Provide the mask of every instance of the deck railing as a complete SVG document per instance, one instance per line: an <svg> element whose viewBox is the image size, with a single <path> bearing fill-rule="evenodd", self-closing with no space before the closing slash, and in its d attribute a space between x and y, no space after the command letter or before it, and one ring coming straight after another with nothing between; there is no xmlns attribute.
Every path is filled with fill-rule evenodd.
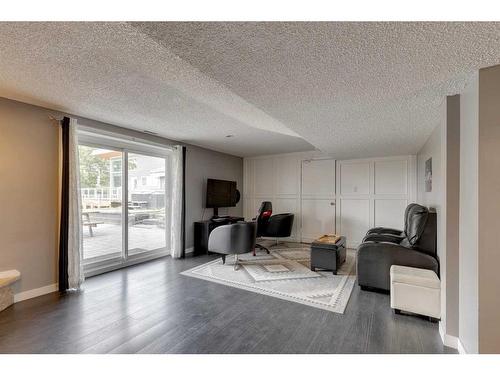
<svg viewBox="0 0 500 375"><path fill-rule="evenodd" d="M81 192L82 202L85 208L88 204L93 207L101 207L101 205L108 205L112 201L117 201L121 202L122 198L122 187L117 188L101 187L99 188L80 188Z"/></svg>

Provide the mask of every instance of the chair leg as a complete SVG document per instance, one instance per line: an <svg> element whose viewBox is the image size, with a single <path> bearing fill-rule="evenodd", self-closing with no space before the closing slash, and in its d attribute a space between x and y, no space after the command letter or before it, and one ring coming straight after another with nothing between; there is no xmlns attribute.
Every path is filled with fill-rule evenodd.
<svg viewBox="0 0 500 375"><path fill-rule="evenodd" d="M266 254L270 254L270 252L268 248L263 246L264 245L257 244L256 245L254 249L254 257L255 255L255 248L257 248L264 250L268 253Z"/></svg>
<svg viewBox="0 0 500 375"><path fill-rule="evenodd" d="M234 269L235 272L238 268L238 264L239 260L238 258L238 254L235 254L235 258Z"/></svg>
<svg viewBox="0 0 500 375"><path fill-rule="evenodd" d="M222 261L223 265L224 265L226 260L226 256L224 253L222 256Z"/></svg>

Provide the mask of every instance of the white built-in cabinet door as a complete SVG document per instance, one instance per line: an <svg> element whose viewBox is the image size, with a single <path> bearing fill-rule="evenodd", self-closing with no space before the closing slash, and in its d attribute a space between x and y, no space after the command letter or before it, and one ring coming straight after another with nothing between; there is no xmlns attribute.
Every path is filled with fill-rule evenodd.
<svg viewBox="0 0 500 375"><path fill-rule="evenodd" d="M337 232L347 237L347 247L355 248L360 244L368 229L378 226L402 229L404 224L404 211L408 203L414 200L413 186L415 186L415 158L410 156L348 160L337 161Z"/></svg>
<svg viewBox="0 0 500 375"><path fill-rule="evenodd" d="M376 226L403 228L403 214L407 204L414 201L416 196L416 160L414 156L404 156L349 160L320 159L321 156L298 154L288 154L245 159L244 196L245 218L250 219L254 217L262 201L272 201L274 214L289 212L294 213L295 217L292 235L288 240L310 242L324 234L335 233L346 236L348 247L357 248L369 228Z"/></svg>
<svg viewBox="0 0 500 375"><path fill-rule="evenodd" d="M322 235L335 233L335 160L331 159L323 159L319 160L303 160L301 164L301 238L303 242L311 242Z"/></svg>

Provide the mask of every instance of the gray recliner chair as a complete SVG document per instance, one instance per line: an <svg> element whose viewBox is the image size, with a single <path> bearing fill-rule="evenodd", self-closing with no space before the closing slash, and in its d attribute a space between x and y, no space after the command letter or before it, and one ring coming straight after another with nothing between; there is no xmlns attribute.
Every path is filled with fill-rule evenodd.
<svg viewBox="0 0 500 375"><path fill-rule="evenodd" d="M437 230L436 213L423 206L416 204L412 204L406 209L405 228L401 235L394 233L375 233L369 231L362 243L358 248L357 255L357 275L358 283L363 290L372 289L386 291L390 291L390 266L397 265L434 270L439 276L439 262L437 258L436 239Z"/></svg>
<svg viewBox="0 0 500 375"><path fill-rule="evenodd" d="M414 206L419 206L415 203L411 203L406 207L404 215L404 226L403 230L385 227L376 227L368 230L362 242L373 241L379 241L399 242L404 239L408 224L408 217L411 210Z"/></svg>
<svg viewBox="0 0 500 375"><path fill-rule="evenodd" d="M238 269L238 255L254 251L256 243L256 237L257 227L255 222L239 222L234 224L220 226L214 229L210 234L208 244L208 250L222 255L223 264L225 264L226 256L227 255L235 254L234 270Z"/></svg>

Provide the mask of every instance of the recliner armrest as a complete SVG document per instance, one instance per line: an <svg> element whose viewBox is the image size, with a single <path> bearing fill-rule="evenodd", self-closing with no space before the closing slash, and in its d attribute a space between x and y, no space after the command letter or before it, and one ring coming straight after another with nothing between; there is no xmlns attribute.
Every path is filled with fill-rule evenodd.
<svg viewBox="0 0 500 375"><path fill-rule="evenodd" d="M379 234L383 233L383 234L402 235L403 233L403 231L399 229L390 228L382 227L376 227L369 230L368 230L366 234Z"/></svg>
<svg viewBox="0 0 500 375"><path fill-rule="evenodd" d="M438 274L439 272L439 264L437 259L420 251L389 242L365 242L358 247L357 256L357 276L359 285L371 287L386 290L390 290L390 267L393 265L398 265L432 270Z"/></svg>
<svg viewBox="0 0 500 375"><path fill-rule="evenodd" d="M402 235L396 235L384 233L370 233L372 234L368 234L363 238L362 243L370 241L375 242L388 242L395 243L399 244L404 238L404 236Z"/></svg>

